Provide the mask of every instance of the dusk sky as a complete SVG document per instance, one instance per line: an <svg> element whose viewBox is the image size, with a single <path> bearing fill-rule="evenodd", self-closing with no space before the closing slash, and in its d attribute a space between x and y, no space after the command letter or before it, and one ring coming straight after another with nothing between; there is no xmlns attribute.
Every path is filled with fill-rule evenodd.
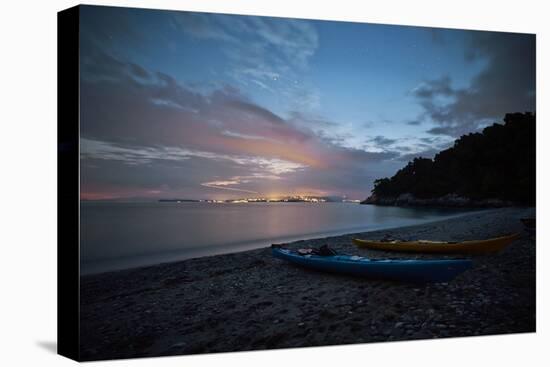
<svg viewBox="0 0 550 367"><path fill-rule="evenodd" d="M182 198L215 199L289 195L346 196L352 199L366 199L376 178L391 176L415 156L430 157L449 146L459 136L501 121L506 112L535 111L535 35L278 18L85 6L81 8L81 199L156 198Z"/></svg>

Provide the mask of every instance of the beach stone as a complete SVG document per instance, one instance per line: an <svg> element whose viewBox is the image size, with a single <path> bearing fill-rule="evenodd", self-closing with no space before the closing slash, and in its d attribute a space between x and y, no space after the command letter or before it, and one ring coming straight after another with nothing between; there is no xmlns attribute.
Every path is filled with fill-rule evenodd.
<svg viewBox="0 0 550 367"><path fill-rule="evenodd" d="M412 337L416 339L424 339L431 338L431 335L428 333L424 331L420 331L413 334Z"/></svg>
<svg viewBox="0 0 550 367"><path fill-rule="evenodd" d="M398 329L396 328L391 331L391 336L396 338L402 336L404 332L402 329Z"/></svg>
<svg viewBox="0 0 550 367"><path fill-rule="evenodd" d="M97 358L127 358L164 353L172 348L178 353L223 352L288 347L299 347L410 339L422 339L531 331L535 331L535 238L522 237L499 255L474 257L474 266L446 285L421 285L378 280L374 281L307 271L272 258L268 248L229 255L221 255L149 267L81 277L81 312L82 358L86 360ZM429 240L486 238L522 228L518 218L532 215L533 209L507 208L418 226L391 230L396 237L421 237ZM357 249L350 241L352 235L288 245L305 247L327 243L344 252L377 258L397 256L391 253ZM422 254L398 254L407 258L431 259L442 256ZM381 238L387 231L364 233L365 238ZM163 286L163 280L172 279L176 286ZM266 263L255 268L251 265L260 259Z"/></svg>
<svg viewBox="0 0 550 367"><path fill-rule="evenodd" d="M171 344L171 348L179 348L183 347L187 345L185 342L178 342L180 343L176 343L172 345Z"/></svg>

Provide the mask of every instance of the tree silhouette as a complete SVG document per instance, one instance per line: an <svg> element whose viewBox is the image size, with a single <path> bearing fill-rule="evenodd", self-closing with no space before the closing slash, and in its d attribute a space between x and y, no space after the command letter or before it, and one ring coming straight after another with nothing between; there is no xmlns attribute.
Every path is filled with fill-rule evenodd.
<svg viewBox="0 0 550 367"><path fill-rule="evenodd" d="M528 112L506 114L503 124L494 124L486 128L480 133L471 133L463 136L456 140L453 147L440 152L432 159L416 158L401 169L392 177L375 180L372 192L376 198L393 198L406 193L421 199L437 198L451 194L474 200L497 199L532 205L535 203L536 161L535 139L536 125L535 114Z"/></svg>

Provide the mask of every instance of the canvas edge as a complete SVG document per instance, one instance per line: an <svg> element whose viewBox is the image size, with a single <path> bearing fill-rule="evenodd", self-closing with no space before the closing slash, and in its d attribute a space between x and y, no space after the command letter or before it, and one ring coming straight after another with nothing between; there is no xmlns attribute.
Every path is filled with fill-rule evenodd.
<svg viewBox="0 0 550 367"><path fill-rule="evenodd" d="M57 263L57 353L73 360L80 360L79 311L79 195L79 54L79 6L75 6L57 13L57 81L58 85L57 104L57 177L58 181L57 190Z"/></svg>

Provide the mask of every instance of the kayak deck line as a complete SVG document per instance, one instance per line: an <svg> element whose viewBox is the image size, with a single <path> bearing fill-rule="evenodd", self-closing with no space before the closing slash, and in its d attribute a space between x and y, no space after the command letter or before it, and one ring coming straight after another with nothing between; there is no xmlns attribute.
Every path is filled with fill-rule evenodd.
<svg viewBox="0 0 550 367"><path fill-rule="evenodd" d="M416 259L396 259L374 258L370 258L362 256L352 255L345 255L323 256L311 254L302 255L298 254L300 256L314 260L328 260L344 262L351 262L351 263L359 261L368 262L373 262L402 263L422 261L429 262L445 262L449 261L464 260L469 261L471 260L463 258L453 259L424 259L420 260ZM280 252L288 254L294 254L294 251L287 249L281 249Z"/></svg>
<svg viewBox="0 0 550 367"><path fill-rule="evenodd" d="M476 254L481 254L498 252L504 249L519 237L521 233L514 233L514 234L482 240L472 240L457 242L436 241L424 240L408 241L394 240L390 241L358 239L353 239L353 242L359 247L387 251L409 252L432 253L453 253Z"/></svg>
<svg viewBox="0 0 550 367"><path fill-rule="evenodd" d="M303 267L325 272L338 273L369 278L414 282L445 282L449 281L472 266L472 261L468 259L428 259L424 260L406 259L371 259L366 257L351 255L334 255L326 256L313 254L301 255L296 251L279 247L272 247L272 256Z"/></svg>

